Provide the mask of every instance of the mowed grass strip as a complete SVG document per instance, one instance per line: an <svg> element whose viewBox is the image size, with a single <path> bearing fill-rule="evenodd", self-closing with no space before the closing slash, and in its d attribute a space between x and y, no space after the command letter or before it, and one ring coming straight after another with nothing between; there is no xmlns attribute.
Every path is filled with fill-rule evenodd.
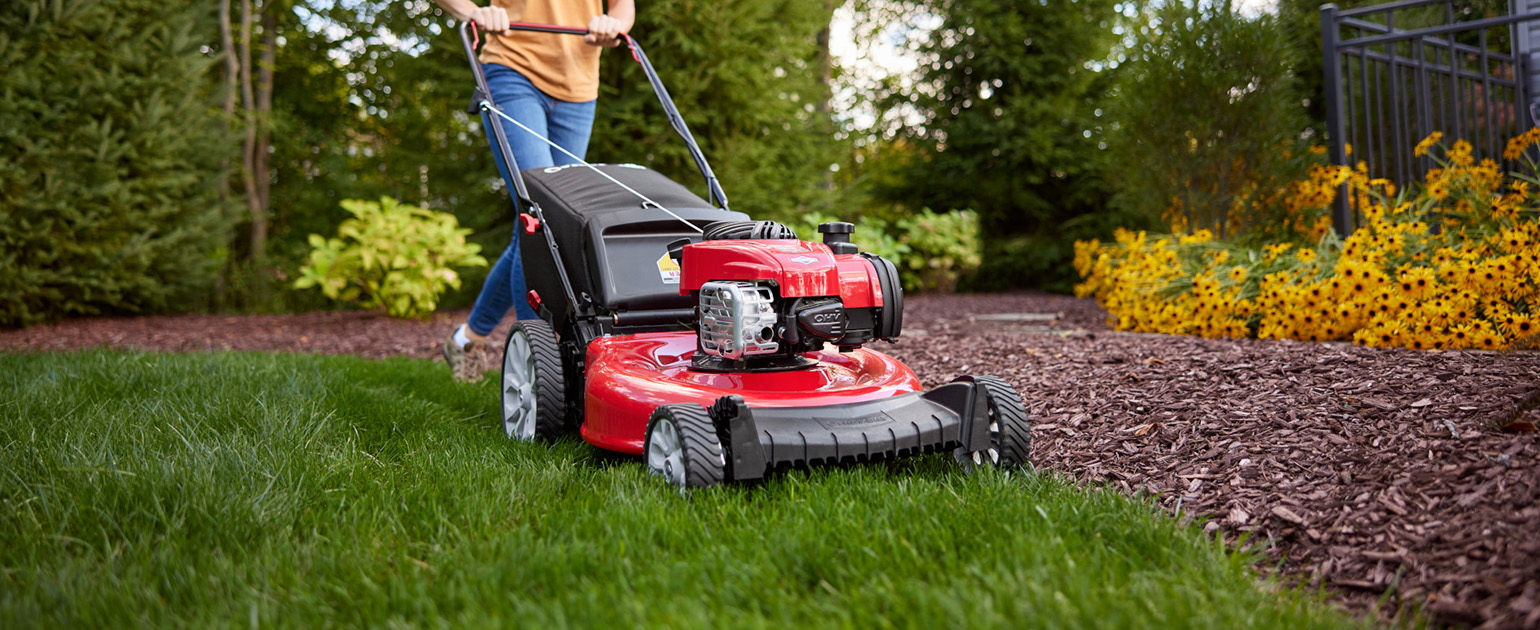
<svg viewBox="0 0 1540 630"><path fill-rule="evenodd" d="M720 488L681 496L630 458L608 456L575 440L551 445L510 442L496 425L496 384L459 385L433 361L249 354L171 354L95 352L0 357L0 627L342 625L592 627L1336 627L1363 623L1321 604L1320 597L1255 578L1251 556L1236 553L1142 503L1038 475L960 474L945 455L849 468L791 472L757 485Z"/></svg>

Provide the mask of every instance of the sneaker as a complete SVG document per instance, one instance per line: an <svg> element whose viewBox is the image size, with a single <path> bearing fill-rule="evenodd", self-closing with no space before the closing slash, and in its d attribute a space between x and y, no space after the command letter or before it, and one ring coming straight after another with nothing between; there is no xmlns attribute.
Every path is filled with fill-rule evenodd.
<svg viewBox="0 0 1540 630"><path fill-rule="evenodd" d="M444 344L444 357L451 370L452 376L455 380L465 382L477 382L483 378L486 370L485 361L485 345L483 341L471 340L463 348L455 343L453 332Z"/></svg>

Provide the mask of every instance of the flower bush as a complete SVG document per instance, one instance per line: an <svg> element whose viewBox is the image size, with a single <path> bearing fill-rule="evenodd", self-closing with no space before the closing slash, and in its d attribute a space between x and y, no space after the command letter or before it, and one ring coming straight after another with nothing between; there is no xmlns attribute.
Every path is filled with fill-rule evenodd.
<svg viewBox="0 0 1540 630"><path fill-rule="evenodd" d="M1256 247L1216 241L1208 230L1153 236L1119 229L1113 242L1077 241L1074 267L1083 279L1075 294L1094 297L1108 310L1118 330L1226 337L1354 342L1375 347L1508 349L1540 346L1540 179L1540 169L1527 149L1540 140L1540 127L1509 142L1505 158L1527 164L1527 173L1504 175L1493 160L1474 160L1469 143L1460 140L1445 148L1438 132L1416 145L1415 154L1430 157L1435 164L1415 193L1369 177L1362 162L1356 168L1316 166L1307 181L1294 183L1285 192L1299 232L1319 234L1313 242L1273 242ZM1344 240L1322 222L1342 182L1362 210L1363 226Z"/></svg>

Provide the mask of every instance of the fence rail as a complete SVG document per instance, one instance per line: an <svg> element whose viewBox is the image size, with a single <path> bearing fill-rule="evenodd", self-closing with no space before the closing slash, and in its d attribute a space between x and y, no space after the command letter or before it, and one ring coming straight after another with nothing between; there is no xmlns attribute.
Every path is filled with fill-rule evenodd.
<svg viewBox="0 0 1540 630"><path fill-rule="evenodd" d="M1501 161L1505 141L1530 127L1528 112L1529 93L1525 57L1518 49L1527 39L1517 25L1540 19L1540 13L1517 10L1526 0L1510 0L1510 15L1461 22L1452 0L1406 0L1344 11L1332 4L1321 6L1328 157L1334 165L1365 164L1372 177L1384 177L1406 188L1434 165L1430 158L1412 156L1412 147L1434 131L1444 132L1447 140L1464 139L1472 144L1474 157ZM1333 209L1333 222L1339 234L1345 235L1355 230L1358 214L1343 186ZM1444 24L1408 29L1397 28L1398 13L1406 25L1408 10L1423 22L1441 5Z"/></svg>

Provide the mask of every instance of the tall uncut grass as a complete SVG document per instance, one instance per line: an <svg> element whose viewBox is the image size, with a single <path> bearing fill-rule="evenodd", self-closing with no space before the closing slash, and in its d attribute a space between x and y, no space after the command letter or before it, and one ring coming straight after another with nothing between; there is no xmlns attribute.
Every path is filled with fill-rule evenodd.
<svg viewBox="0 0 1540 630"><path fill-rule="evenodd" d="M494 426L495 384L455 385L434 362L283 355L90 353L0 357L0 627L121 626L283 626L774 627L1334 627L1358 623L1319 603L1318 597L1256 578L1250 556L1234 552L1142 503L1033 474L963 476L943 457L779 475L764 483L681 495L647 473L635 459L607 456L575 440L551 445L510 443Z"/></svg>

